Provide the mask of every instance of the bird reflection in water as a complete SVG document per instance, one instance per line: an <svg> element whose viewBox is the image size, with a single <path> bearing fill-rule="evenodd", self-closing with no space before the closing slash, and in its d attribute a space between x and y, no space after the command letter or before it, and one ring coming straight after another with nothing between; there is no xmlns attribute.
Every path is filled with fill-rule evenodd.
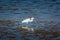
<svg viewBox="0 0 60 40"><path fill-rule="evenodd" d="M30 17L32 18L29 18L22 20L22 24L27 24L26 26L22 26L23 29L27 29L28 31L32 31L33 33L34 29L33 27L29 27L28 24L32 22L34 21L34 17Z"/></svg>

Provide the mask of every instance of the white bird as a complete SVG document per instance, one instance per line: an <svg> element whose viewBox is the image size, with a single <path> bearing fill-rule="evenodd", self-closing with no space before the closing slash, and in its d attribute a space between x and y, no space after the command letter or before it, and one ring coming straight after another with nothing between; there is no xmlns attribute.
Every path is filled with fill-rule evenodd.
<svg viewBox="0 0 60 40"><path fill-rule="evenodd" d="M21 22L24 23L28 24L28 23L33 21L34 19L34 17L33 17L26 19Z"/></svg>
<svg viewBox="0 0 60 40"><path fill-rule="evenodd" d="M28 23L33 21L34 19L34 17L30 17L32 18L28 18L22 21L22 23L24 23L28 24ZM34 31L34 28L32 27L25 26L27 27L22 27L23 29L27 29L29 31Z"/></svg>

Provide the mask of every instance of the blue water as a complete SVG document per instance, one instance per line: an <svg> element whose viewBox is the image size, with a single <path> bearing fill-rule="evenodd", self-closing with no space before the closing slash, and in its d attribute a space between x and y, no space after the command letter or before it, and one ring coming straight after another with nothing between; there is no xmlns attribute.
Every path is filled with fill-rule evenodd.
<svg viewBox="0 0 60 40"><path fill-rule="evenodd" d="M50 22L53 21L54 23L56 22L59 23L60 22L60 0L57 0L57 1L44 1L44 0L25 0L25 1L24 0L19 0L19 1L17 0L17 1L10 1L10 0L7 1L7 0L1 0L2 2L0 2L0 6L2 6L3 7L3 9L0 8L0 20L4 20L5 21L5 20L9 20L13 22L16 22L17 21L17 24L11 27L11 26L7 26L12 28L18 28L18 26L20 27L20 26L31 26L34 25L34 27L37 30L37 29L42 29L42 30L50 31L51 30L50 27L47 27L45 26L46 22L44 21ZM27 18L34 17L34 21L32 23L29 23L29 24L23 24L21 23L22 20L27 19ZM16 40L23 40L21 39L21 35L20 34L22 34L22 33L17 33L17 32L14 32L13 30L11 32L13 31L14 33L16 33L16 35L17 37L16 37ZM31 40L37 40L38 38L35 37L31 38ZM7 37L2 38L3 40L8 40ZM7 27L6 25L0 25L0 26ZM54 31L57 30L56 28L55 29L51 29L54 30ZM17 10L14 10L14 9L17 9ZM60 24L58 24L60 26ZM17 27L16 25L18 25ZM59 26L58 28L60 28ZM18 36L19 34L20 36ZM36 38L36 39L33 38ZM43 21L41 22L41 21ZM45 26L45 27L44 27ZM58 29L59 30L59 29ZM32 36L31 36L32 37Z"/></svg>

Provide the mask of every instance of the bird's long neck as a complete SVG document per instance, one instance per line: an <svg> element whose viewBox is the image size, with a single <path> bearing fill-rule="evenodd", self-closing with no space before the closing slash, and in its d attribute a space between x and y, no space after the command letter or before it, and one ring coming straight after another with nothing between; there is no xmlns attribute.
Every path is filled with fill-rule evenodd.
<svg viewBox="0 0 60 40"><path fill-rule="evenodd" d="M30 20L32 21L34 19L31 18Z"/></svg>

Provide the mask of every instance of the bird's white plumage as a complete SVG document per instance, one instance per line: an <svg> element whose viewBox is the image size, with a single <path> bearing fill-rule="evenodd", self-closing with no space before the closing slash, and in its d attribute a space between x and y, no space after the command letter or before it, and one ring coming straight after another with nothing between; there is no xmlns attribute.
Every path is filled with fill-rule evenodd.
<svg viewBox="0 0 60 40"><path fill-rule="evenodd" d="M26 19L21 22L24 23L28 24L28 23L33 21L34 19L34 17L33 17Z"/></svg>

